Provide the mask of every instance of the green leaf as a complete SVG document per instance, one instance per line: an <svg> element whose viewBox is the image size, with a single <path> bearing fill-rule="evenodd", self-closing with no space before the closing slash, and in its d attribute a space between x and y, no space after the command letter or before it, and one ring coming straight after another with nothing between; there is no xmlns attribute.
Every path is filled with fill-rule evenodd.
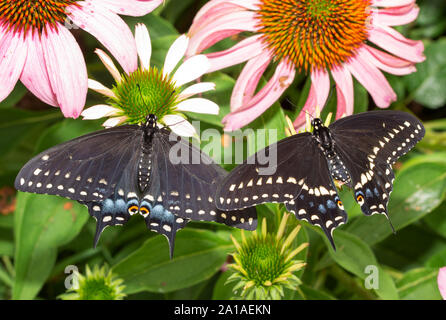
<svg viewBox="0 0 446 320"><path fill-rule="evenodd" d="M11 108L15 106L25 95L27 91L26 87L20 82L17 82L17 83L14 89L9 95L6 99L0 102L0 108Z"/></svg>
<svg viewBox="0 0 446 320"><path fill-rule="evenodd" d="M320 290L316 290L304 284L303 284L299 286L300 289L304 295L304 297L303 297L299 294L296 292L294 296L295 301L296 300L336 300L336 298L329 294Z"/></svg>
<svg viewBox="0 0 446 320"><path fill-rule="evenodd" d="M415 23L416 23L416 27L410 30L409 37L413 39L428 38L436 38L446 31L446 21L443 19L446 14L446 5L445 1L441 0L426 0L424 1L418 1L417 4L420 8L420 12Z"/></svg>
<svg viewBox="0 0 446 320"><path fill-rule="evenodd" d="M208 279L218 271L226 260L228 254L233 248L227 232L219 234L205 230L184 229L178 232L176 237L174 259L170 260L168 254L169 250L166 239L159 235L146 241L139 250L130 255L113 267L113 272L124 281L126 293L134 293L142 291L161 292L165 293L189 287Z"/></svg>
<svg viewBox="0 0 446 320"><path fill-rule="evenodd" d="M398 299L398 295L393 280L381 266L380 267L370 247L358 237L338 229L334 234L337 251L333 250L328 240L320 229L318 228L317 232L323 235L331 257L341 266L361 279L366 279L373 270L369 270L369 268L376 268L378 279L378 288L374 291L383 299Z"/></svg>
<svg viewBox="0 0 446 320"><path fill-rule="evenodd" d="M84 207L75 202L53 196L18 193L17 200L17 207L15 215L14 227L16 242L16 247L14 263L16 276L14 284L13 299L33 299L37 294L50 274L55 262L57 253L57 247L67 243L77 235L88 218L88 214Z"/></svg>
<svg viewBox="0 0 446 320"><path fill-rule="evenodd" d="M419 103L429 108L436 109L445 105L446 101L446 92L444 89L446 86L446 56L444 53L446 49L446 38L439 39L440 40L426 44L425 53L426 57L426 61L417 65L417 72L404 77L407 86L412 97Z"/></svg>
<svg viewBox="0 0 446 320"><path fill-rule="evenodd" d="M400 295L401 299L410 300L441 300L441 296L438 289L437 279L438 273L438 269L426 268L419 268L410 271L404 275L404 277L397 282L398 291Z"/></svg>
<svg viewBox="0 0 446 320"><path fill-rule="evenodd" d="M233 289L237 282L226 283L228 278L234 273L230 270L227 271L222 273L221 273L214 287L212 298L214 300L228 300L234 297Z"/></svg>
<svg viewBox="0 0 446 320"><path fill-rule="evenodd" d="M394 190L391 194L388 209L389 216L396 231L420 219L440 205L445 196L446 186L446 164L431 162L433 163L420 163L409 167L400 171L394 183ZM392 231L385 217L380 215L370 216L371 217L362 216L357 218L349 224L347 224L346 230L356 235L371 246L392 234Z"/></svg>
<svg viewBox="0 0 446 320"><path fill-rule="evenodd" d="M433 255L426 261L425 266L429 268L441 268L445 266L446 266L446 249L443 243L443 250L440 251Z"/></svg>
<svg viewBox="0 0 446 320"><path fill-rule="evenodd" d="M34 112L17 109L0 109L0 150L2 150L0 157L0 184L12 185L16 174L34 152L36 141L40 136L44 129L62 117L60 112Z"/></svg>
<svg viewBox="0 0 446 320"><path fill-rule="evenodd" d="M0 256L7 256L12 257L14 253L14 244L12 243L13 242L0 240Z"/></svg>
<svg viewBox="0 0 446 320"><path fill-rule="evenodd" d="M441 205L428 215L424 218L424 222L433 230L438 234L446 238L446 202L443 202Z"/></svg>
<svg viewBox="0 0 446 320"><path fill-rule="evenodd" d="M46 129L41 136L37 143L37 152L40 152L61 143L78 137L97 130L103 129L98 123L97 121L82 121L70 119L65 119Z"/></svg>
<svg viewBox="0 0 446 320"><path fill-rule="evenodd" d="M374 246L374 251L380 262L392 268L399 270L408 270L417 267L423 266L428 259L439 252L445 247L446 241L421 224L412 224L401 230L399 230L397 234L391 236Z"/></svg>
<svg viewBox="0 0 446 320"><path fill-rule="evenodd" d="M153 13L151 13L141 17L131 17L127 16L123 18L127 23L134 34L135 27L137 23L141 23L145 24L150 34L151 39L155 39L166 36L174 35L178 36L178 32L175 28L170 22L163 18Z"/></svg>

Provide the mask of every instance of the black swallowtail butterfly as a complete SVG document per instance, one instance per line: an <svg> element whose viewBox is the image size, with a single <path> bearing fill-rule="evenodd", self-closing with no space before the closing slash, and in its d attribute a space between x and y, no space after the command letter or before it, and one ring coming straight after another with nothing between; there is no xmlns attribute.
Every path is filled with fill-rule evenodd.
<svg viewBox="0 0 446 320"><path fill-rule="evenodd" d="M143 216L148 228L167 237L172 258L176 232L187 224L191 220L214 221L242 229L255 230L257 223L256 213L254 208L231 212L220 212L216 207L214 199L217 186L228 173L198 149L166 129L157 127L155 115L149 115L144 125L124 125L91 133L53 147L41 153L29 161L21 170L15 180L16 190L35 193L58 195L75 200L87 206L90 214L97 220L97 226L94 245L98 242L100 235L105 227L125 224L132 215L138 213ZM178 143L182 145L177 150L187 150L187 159L181 163L173 164L169 156L172 147ZM185 155L177 154L180 158Z"/></svg>
<svg viewBox="0 0 446 320"><path fill-rule="evenodd" d="M365 215L384 214L388 218L387 207L394 177L392 165L400 157L409 151L419 141L423 138L425 131L421 122L408 113L396 111L371 111L350 116L337 120L326 128L318 117L312 121L313 132L294 135L271 145L249 158L231 172L217 190L217 207L222 210L233 210L247 208L261 203L274 202L285 203L287 209L293 213L300 219L322 228L334 248L333 230L347 221L347 215L344 210L343 204L338 195L333 179L345 184L354 190L354 196ZM260 175L258 157L265 152L277 153L277 164L273 175Z"/></svg>

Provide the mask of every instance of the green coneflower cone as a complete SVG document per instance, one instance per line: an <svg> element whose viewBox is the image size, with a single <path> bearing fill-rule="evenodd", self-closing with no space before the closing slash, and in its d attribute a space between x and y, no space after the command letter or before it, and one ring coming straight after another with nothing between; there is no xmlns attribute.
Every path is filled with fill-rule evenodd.
<svg viewBox="0 0 446 320"><path fill-rule="evenodd" d="M128 116L127 123L132 124L144 123L145 119L148 114L155 114L158 119L162 119L166 114L174 114L176 102L179 94L176 90L175 84L172 80L170 75L164 75L162 70L151 66L149 70L139 69L129 75L126 74L122 75L122 81L114 86L112 90L115 94L117 98L111 98L109 102L113 106L121 110L123 115Z"/></svg>
<svg viewBox="0 0 446 320"><path fill-rule="evenodd" d="M123 280L115 278L111 271L107 271L106 266L99 269L98 265L94 267L92 272L88 266L86 268L86 276L77 273L78 281L78 288L68 289L66 293L59 296L60 299L65 300L122 300L126 295L122 292L125 287L123 284Z"/></svg>
<svg viewBox="0 0 446 320"><path fill-rule="evenodd" d="M267 233L266 219L263 220L261 233L253 232L252 237L246 238L242 229L242 243L240 244L231 236L237 251L233 256L235 263L228 266L235 272L229 277L227 282L238 282L233 289L234 293L240 298L249 300L253 299L270 300L280 300L284 295L284 288L296 290L301 283L300 279L292 273L303 268L307 264L303 261L293 259L298 253L308 246L308 243L303 243L296 248L292 247L293 241L296 237L300 229L300 226L295 227L288 236L284 237L284 231L289 214L284 214L277 233Z"/></svg>

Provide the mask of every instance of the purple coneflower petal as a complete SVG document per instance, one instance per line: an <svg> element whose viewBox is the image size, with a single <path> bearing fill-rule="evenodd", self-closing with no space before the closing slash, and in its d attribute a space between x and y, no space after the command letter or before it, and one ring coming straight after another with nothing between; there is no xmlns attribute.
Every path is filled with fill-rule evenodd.
<svg viewBox="0 0 446 320"><path fill-rule="evenodd" d="M314 117L316 116L315 111L315 107L318 107L320 112L324 106L328 97L330 89L330 79L328 73L325 71L320 71L316 70L311 73L311 78L312 82L310 90L309 95L303 108L299 115L293 123L295 128L299 128L305 124L306 111Z"/></svg>
<svg viewBox="0 0 446 320"><path fill-rule="evenodd" d="M114 12L118 14L126 15L131 16L142 16L147 14L151 12L157 8L164 0L125 0L127 1L119 0L93 0L101 5L108 8Z"/></svg>
<svg viewBox="0 0 446 320"><path fill-rule="evenodd" d="M77 118L82 110L85 104L88 87L88 80L85 62L81 51L77 43L72 35L67 29L62 26L58 26L58 32L51 31L41 36L42 47L48 72L50 82L62 112L65 117Z"/></svg>
<svg viewBox="0 0 446 320"><path fill-rule="evenodd" d="M197 83L192 85L188 87L180 93L178 97L178 101L181 101L190 97L197 94L213 90L215 90L215 84L211 82L200 82L202 83Z"/></svg>
<svg viewBox="0 0 446 320"><path fill-rule="evenodd" d="M295 68L287 63L287 62L283 61L279 63L273 76L268 82L254 97L247 106L235 112L228 114L222 121L225 125L224 131L231 131L236 130L251 122L258 117L274 103L278 99L294 80L295 74Z"/></svg>
<svg viewBox="0 0 446 320"><path fill-rule="evenodd" d="M218 115L219 111L219 106L215 103L207 99L201 98L192 98L181 102L175 107L178 111L202 113L205 114L211 114Z"/></svg>
<svg viewBox="0 0 446 320"><path fill-rule="evenodd" d="M116 96L114 92L110 89L106 87L97 81L90 79L88 79L88 88L89 88L108 97L112 98L116 98Z"/></svg>
<svg viewBox="0 0 446 320"><path fill-rule="evenodd" d="M354 111L354 92L353 79L351 74L348 69L343 66L342 67L334 68L331 72L333 78L336 83L337 97L337 105L336 118L338 119L345 115L352 115Z"/></svg>
<svg viewBox="0 0 446 320"><path fill-rule="evenodd" d="M382 48L395 55L407 60L414 62L423 62L425 59L424 53L423 55L424 46L422 42L408 39L403 36L398 32L390 27L373 25L375 26L369 31L369 40Z"/></svg>
<svg viewBox="0 0 446 320"><path fill-rule="evenodd" d="M255 13L250 11L240 11L231 13L212 20L206 27L196 32L190 42L187 54L190 55L201 52L221 39L222 38L214 35L216 33L220 33L224 31L237 30L238 32L245 31L256 31L258 22L255 18Z"/></svg>
<svg viewBox="0 0 446 320"><path fill-rule="evenodd" d="M151 41L150 37L149 32L145 25L141 24L137 24L135 28L135 38L137 50L139 58L141 65L144 70L149 70L152 51Z"/></svg>
<svg viewBox="0 0 446 320"><path fill-rule="evenodd" d="M37 34L35 34L32 41L29 42L27 59L20 79L25 86L37 97L44 102L55 107L58 104L56 96L51 86L41 42ZM29 35L30 38L33 35Z"/></svg>
<svg viewBox="0 0 446 320"><path fill-rule="evenodd" d="M105 52L100 49L96 49L95 52L99 57L100 59L107 69L111 74L117 83L120 83L122 80L121 74L113 62L113 61Z"/></svg>
<svg viewBox="0 0 446 320"><path fill-rule="evenodd" d="M170 115L165 115L162 120L174 133L180 136L187 137L194 137L199 138L199 137L196 130L192 125L192 124L182 117L178 115L168 114Z"/></svg>
<svg viewBox="0 0 446 320"><path fill-rule="evenodd" d="M260 79L269 64L273 58L271 52L265 51L248 61L239 76L236 82L232 93L230 106L232 111L237 111L241 107L249 103L253 96L258 85Z"/></svg>
<svg viewBox="0 0 446 320"><path fill-rule="evenodd" d="M377 67L382 70L395 75L406 75L415 72L416 68L412 62L399 58L369 46L365 45L362 50L362 54L365 54L373 63Z"/></svg>
<svg viewBox="0 0 446 320"><path fill-rule="evenodd" d="M0 101L6 98L14 88L23 70L25 64L27 53L27 43L23 41L23 36L19 34L15 34L12 32L6 31L1 26L0 33Z"/></svg>
<svg viewBox="0 0 446 320"><path fill-rule="evenodd" d="M240 63L244 62L258 55L263 51L265 46L260 39L262 35L255 35L241 41L230 49L219 52L208 54L207 55L210 61L211 65L210 69L208 71L209 73L218 70Z"/></svg>
<svg viewBox="0 0 446 320"><path fill-rule="evenodd" d="M180 61L184 56L189 43L189 39L186 35L182 35L176 39L169 49L166 56L163 68L164 75L169 75L173 71Z"/></svg>
<svg viewBox="0 0 446 320"><path fill-rule="evenodd" d="M80 2L81 7L70 6L70 17L77 25L97 38L112 54L123 68L126 73L134 72L137 68L136 44L132 34L126 23L116 14L105 8L89 2Z"/></svg>
<svg viewBox="0 0 446 320"><path fill-rule="evenodd" d="M385 108L389 106L391 102L395 101L397 97L387 80L379 69L371 63L373 62L367 59L358 53L356 57L352 59L348 64L346 64L349 70L356 79L365 87L372 97L377 106L381 108Z"/></svg>
<svg viewBox="0 0 446 320"><path fill-rule="evenodd" d="M440 293L444 300L446 300L446 267L444 267L439 269L438 278L437 277L438 286Z"/></svg>
<svg viewBox="0 0 446 320"><path fill-rule="evenodd" d="M122 116L120 117L116 117L110 118L103 123L102 125L107 128L114 127L119 125L123 123L128 119L127 116Z"/></svg>
<svg viewBox="0 0 446 320"><path fill-rule="evenodd" d="M120 110L109 105L99 104L101 105L96 105L88 108L84 110L81 114L84 120L101 119L99 118L111 116L117 114Z"/></svg>
<svg viewBox="0 0 446 320"><path fill-rule="evenodd" d="M186 60L178 69L173 76L172 79L175 83L177 87L179 87L187 83L199 78L209 70L210 64L208 58L204 55L196 55Z"/></svg>
<svg viewBox="0 0 446 320"><path fill-rule="evenodd" d="M381 25L392 26L397 26L407 24L413 22L417 17L419 13L419 7L414 4L416 3L412 3L406 6L398 7L394 7L379 9L373 9L373 13L372 18L375 21L373 22Z"/></svg>
<svg viewBox="0 0 446 320"><path fill-rule="evenodd" d="M415 0L373 0L372 3L372 5L384 7L396 7L408 5L415 2Z"/></svg>

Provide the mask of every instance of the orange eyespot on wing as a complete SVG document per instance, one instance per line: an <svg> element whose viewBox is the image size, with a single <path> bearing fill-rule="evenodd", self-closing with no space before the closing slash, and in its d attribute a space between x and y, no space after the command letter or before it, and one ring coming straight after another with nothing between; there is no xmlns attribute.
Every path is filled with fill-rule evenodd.
<svg viewBox="0 0 446 320"><path fill-rule="evenodd" d="M129 207L128 210L129 214L134 214L138 212L139 208L138 206L134 205L133 205Z"/></svg>
<svg viewBox="0 0 446 320"><path fill-rule="evenodd" d="M146 215L150 213L151 212L147 209L149 208L143 207L142 207L139 209L141 214L144 215Z"/></svg>

